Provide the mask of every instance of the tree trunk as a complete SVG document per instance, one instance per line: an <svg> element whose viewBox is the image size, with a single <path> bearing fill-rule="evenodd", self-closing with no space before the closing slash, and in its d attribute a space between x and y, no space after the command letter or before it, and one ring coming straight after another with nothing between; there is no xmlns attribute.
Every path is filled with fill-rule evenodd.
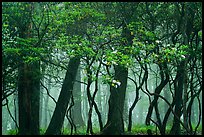
<svg viewBox="0 0 204 137"><path fill-rule="evenodd" d="M136 105L139 100L139 91L146 80L147 80L148 76L147 65L145 65L145 72L143 76L141 84L140 82L138 87L137 84L135 80L133 81L136 87L136 89L135 94L136 92L135 98L129 110L129 118L128 131L130 132L132 128L132 114L134 109ZM142 113L142 111L139 112ZM137 122L140 123L142 122ZM140 118L142 118L141 116ZM141 72L142 74L142 71Z"/></svg>
<svg viewBox="0 0 204 137"><path fill-rule="evenodd" d="M150 105L148 109L148 112L146 117L146 121L145 122L148 127L150 125L151 117L153 113L153 109L155 108L155 116L157 120L158 126L160 127L158 127L161 132L161 134L163 134L162 129L162 125L160 116L158 106L158 101L159 97L158 96L154 96L154 98L152 102L151 101ZM159 64L160 72L161 81L159 85L157 87L156 86L155 93L159 95L167 83L168 83L169 79L169 75L167 71L167 65L165 62L163 65ZM147 134L151 134L151 130L146 131L149 133Z"/></svg>
<svg viewBox="0 0 204 137"><path fill-rule="evenodd" d="M82 106L81 101L81 83L80 83L76 81L74 84L73 91L74 102L74 106L72 107L72 111L71 116L74 122L74 123L77 127L81 127L85 126L82 116L82 110L81 112L82 107L81 104ZM78 69L76 77L76 80L81 81L81 76L80 72L81 73L80 69Z"/></svg>
<svg viewBox="0 0 204 137"><path fill-rule="evenodd" d="M24 64L19 67L18 94L19 116L19 134L22 135L38 135L39 133L39 107L40 95L39 97L40 91L40 81L38 76L39 74L34 73L38 71L39 71L40 67L39 68L39 63L35 63L31 65L30 65L23 63Z"/></svg>
<svg viewBox="0 0 204 137"><path fill-rule="evenodd" d="M48 125L49 115L48 114L49 108L48 104L49 100L49 96L48 95L46 95L44 101L44 124L43 122L44 127L47 127ZM51 78L49 75L48 81L47 85L48 83L48 91L52 91L50 90L51 88ZM46 94L47 94L47 92L45 92Z"/></svg>
<svg viewBox="0 0 204 137"><path fill-rule="evenodd" d="M175 82L177 82L175 89L175 111L174 109L175 113L173 123L173 125L171 129L170 134L174 135L178 135L182 133L181 132L180 121L179 121L182 114L181 110L182 106L182 99L183 91L184 77L184 73L183 75L185 65L185 61L182 61L178 67L177 74L178 80Z"/></svg>
<svg viewBox="0 0 204 137"><path fill-rule="evenodd" d="M48 135L57 135L61 134L61 130L64 120L64 119L68 105L68 104L70 100L73 88L74 82L77 72L78 67L80 63L80 59L77 57L75 57L70 59L68 67L65 78L63 82L62 88L57 102L56 107L54 111L53 115L51 119L51 121L45 134Z"/></svg>
<svg viewBox="0 0 204 137"><path fill-rule="evenodd" d="M25 63L23 60L19 62L20 65L18 69L18 96L19 116L19 135L39 135L39 114L40 94L40 62L38 61L34 61L30 63ZM25 5L25 9L29 12L27 22L24 28L21 30L20 37L25 39L33 37L31 36L33 30L32 27L32 23L30 19L31 18L34 7L33 8L32 2L31 4ZM28 51L24 56L27 56L33 53Z"/></svg>
<svg viewBox="0 0 204 137"><path fill-rule="evenodd" d="M119 135L123 134L124 130L123 112L124 107L125 95L127 83L128 71L127 69L121 66L115 66L115 75L114 79L118 80L122 83L121 84L118 88L111 86L110 89L109 107L108 118L108 120L102 131L102 135Z"/></svg>

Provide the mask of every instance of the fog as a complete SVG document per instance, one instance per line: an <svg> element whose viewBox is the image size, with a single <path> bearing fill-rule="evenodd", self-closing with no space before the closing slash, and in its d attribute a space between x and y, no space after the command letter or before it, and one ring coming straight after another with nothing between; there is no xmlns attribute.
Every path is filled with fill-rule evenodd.
<svg viewBox="0 0 204 137"><path fill-rule="evenodd" d="M40 128L45 130L48 126L54 111L59 94L61 90L63 80L66 71L58 68L53 69L50 72L50 67L46 69L44 78L41 80L43 87L41 84L40 105ZM9 131L17 129L18 123L18 105L17 94L16 92L8 97L8 107L3 105L2 110L2 134L9 134ZM77 92L79 92L81 108L81 114L84 125L85 123L84 129L86 129L88 118L88 112L90 107L89 105L87 96L86 73L83 69L83 67L80 67L78 72L80 73L80 77L78 76L79 80L77 78L74 84L81 87L75 87L73 92ZM145 125L145 120L147 115L150 102L148 102L154 98L151 95L150 99L144 91L140 90L139 93L139 100L135 107L133 111L132 117L133 125ZM103 124L107 123L108 105L108 101L110 94L110 85L103 83L102 74L101 74L99 79L98 90L95 99L102 117ZM136 94L136 86L132 80L128 79L127 89L126 93L124 111L123 117L125 124L125 128L127 128L128 122L128 113L131 106L135 98ZM149 91L153 93L155 89L158 85L160 81L159 77L156 75L158 70L157 66L152 64L148 79L148 87ZM159 110L162 120L167 110L168 104L160 98L158 101ZM192 122L197 124L198 120L198 113L199 115L198 104L195 100L193 104L192 115ZM169 86L167 84L162 91L161 94L164 97L170 102L172 101L172 94L169 90ZM98 118L97 114L93 108L92 122L94 130L98 130L99 126ZM129 77L133 79L138 82L139 80L139 76L134 74L135 70L129 69ZM64 119L64 123L63 127L69 129L70 124L66 116ZM94 81L90 86L92 96L95 89ZM171 114L168 121L168 124L172 125L173 119L173 115ZM153 119L157 119L154 111L153 113ZM183 114L180 119L183 120ZM144 90L146 85L143 85ZM200 96L201 100L202 100L201 94ZM77 91L75 89L80 89ZM153 125L155 123L150 123ZM71 105L71 101L69 105Z"/></svg>

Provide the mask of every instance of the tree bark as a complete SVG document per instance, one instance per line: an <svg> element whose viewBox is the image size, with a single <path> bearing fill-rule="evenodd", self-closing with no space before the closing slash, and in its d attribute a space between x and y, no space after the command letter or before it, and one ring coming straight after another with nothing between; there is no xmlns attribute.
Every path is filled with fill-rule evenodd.
<svg viewBox="0 0 204 137"><path fill-rule="evenodd" d="M178 67L177 74L177 78L179 79L175 82L177 82L175 89L175 113L173 123L173 125L171 129L170 134L175 135L179 135L181 132L180 121L179 121L182 114L181 110L182 106L182 99L183 93L184 77L184 73L183 75L185 65L185 61L182 61Z"/></svg>
<svg viewBox="0 0 204 137"><path fill-rule="evenodd" d="M19 135L39 135L39 117L40 91L40 62L38 61L34 61L30 63L27 63L23 60L19 62L18 75L18 96L19 116ZM28 10L28 18L25 27L20 30L20 37L25 39L33 37L32 36L32 31L33 31L32 27L32 23L30 19L32 18L32 13L34 8L32 4L32 3L28 5L23 5L26 10L27 12ZM24 55L22 56L27 56L30 54L34 54L31 52L26 52L28 53L23 53Z"/></svg>
<svg viewBox="0 0 204 137"><path fill-rule="evenodd" d="M118 88L111 86L110 89L109 107L108 118L108 120L102 131L102 135L119 135L123 134L124 130L123 112L124 107L125 95L127 83L128 71L127 69L121 66L115 66L115 75L114 79L118 80L122 83L121 84Z"/></svg>
<svg viewBox="0 0 204 137"><path fill-rule="evenodd" d="M70 100L73 89L74 82L77 72L78 67L80 63L80 61L79 57L73 57L75 58L71 58L69 62L68 67L65 78L63 82L62 88L57 102L56 107L55 109L49 125L47 130L45 134L48 135L57 135L61 134L61 130L64 120L64 119L68 105L68 104Z"/></svg>
<svg viewBox="0 0 204 137"><path fill-rule="evenodd" d="M135 80L132 80L134 83L136 87L136 89L135 93L136 93L134 101L131 106L129 110L129 117L128 121L129 119L128 128L129 133L130 132L132 128L132 114L134 109L136 105L139 100L139 91L142 87L145 81L147 80L148 76L147 65L144 66L145 70L142 80L141 84L140 82L138 87L137 84ZM140 117L138 118L141 118L143 117L143 115ZM142 74L142 71L139 73ZM139 112L142 114L142 111ZM139 121L138 123L140 123Z"/></svg>
<svg viewBox="0 0 204 137"><path fill-rule="evenodd" d="M150 105L148 109L148 112L146 117L146 121L145 122L148 127L150 124L151 118L153 111L153 110L155 107L156 117L159 127L160 131L162 131L162 125L158 108L158 101L159 97L158 96L154 96L154 98L152 102L151 101ZM156 94L160 94L162 90L168 82L169 80L169 75L167 71L167 65L165 62L163 65L159 64L160 72L161 81L159 85L156 87L155 92ZM150 133L152 132L149 132L150 130L148 132Z"/></svg>
<svg viewBox="0 0 204 137"><path fill-rule="evenodd" d="M71 109L72 111L71 116L75 125L77 126L75 127L81 128L79 127L84 127L85 125L84 121L83 121L81 109L82 109L81 98L81 83L80 83L76 81L74 84L73 90L74 104L73 108ZM78 69L76 77L76 80L81 81L81 74L80 74L81 72L79 68Z"/></svg>
<svg viewBox="0 0 204 137"><path fill-rule="evenodd" d="M39 63L34 63L33 65L29 65L24 63L19 68L18 96L19 114L19 134L22 135L38 135L39 133L39 107L40 95L39 97L40 91L40 81L38 76L39 74L34 73L39 70Z"/></svg>

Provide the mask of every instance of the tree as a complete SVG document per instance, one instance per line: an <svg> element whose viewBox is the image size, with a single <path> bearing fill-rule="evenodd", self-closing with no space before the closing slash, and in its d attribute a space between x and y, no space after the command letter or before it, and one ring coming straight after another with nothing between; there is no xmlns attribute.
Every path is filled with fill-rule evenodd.
<svg viewBox="0 0 204 137"><path fill-rule="evenodd" d="M202 7L200 2L180 2L172 3L160 2L156 3L146 2L129 3L125 2L77 3L68 2L38 3L11 3L3 2L2 7L2 102L3 110L8 109L4 112L4 117L9 113L9 118L3 118L3 130L8 129L10 123L12 128L18 128L19 134L40 134L40 128L44 127L43 123L38 122L47 117L47 113L40 113L39 116L39 108L44 112L48 109L53 113L51 120L45 119L44 121L50 122L45 135L53 135L66 134L67 129L72 135L74 130L77 135L76 125L78 129L80 124L84 119L84 125L86 129L86 134L121 135L127 133L132 134L134 126L142 123L146 125L146 130L147 134L171 134L177 135L184 134L197 134L202 118L202 105L201 101L202 85L202 24ZM18 110L16 110L14 97L18 94ZM40 103L40 99L46 98L46 104ZM82 78L78 78L79 64ZM85 109L81 109L81 104L86 103ZM45 89L45 94L40 94L41 89ZM65 116L71 126L67 126ZM168 131L168 126L172 126L170 133ZM86 94L85 98L81 98L82 94ZM54 103L53 105L49 98L53 99ZM131 90L135 92L126 94ZM82 83L84 88L80 89ZM53 91L51 96L49 90ZM19 112L19 119L16 112ZM83 119L80 113L84 114ZM124 102L126 98L129 102ZM143 118L145 113L146 119ZM173 115L173 119L169 118ZM8 127L4 126L8 123ZM57 101L54 100L58 97Z"/></svg>
<svg viewBox="0 0 204 137"><path fill-rule="evenodd" d="M18 131L20 135L26 134L31 135L39 134L39 118L40 84L40 80L41 76L40 71L40 63L39 52L41 52L41 43L44 36L46 29L46 25L43 31L40 30L39 26L36 26L34 19L34 15L39 15L37 11L40 10L42 5L34 3L14 3L10 4L8 3L4 3L5 7L5 17L8 21L8 25L11 31L14 27L16 32L12 33L12 37L16 37L15 42L13 45L5 47L5 52L9 55L15 53L15 56L18 61L16 63L18 70L18 79L14 79L18 82L18 89L19 121L19 131ZM43 16L41 22L43 24L45 24ZM12 6L10 11L7 6ZM38 10L36 10L35 6L38 6ZM47 26L49 24L49 20L48 22Z"/></svg>
<svg viewBox="0 0 204 137"><path fill-rule="evenodd" d="M75 58L70 59L67 70L64 81L63 82L62 88L58 99L55 110L52 117L49 125L47 129L45 134L48 135L57 135L61 134L61 130L64 119L68 105L68 104L70 100L73 89L73 87L75 79L77 72L78 67L80 63L80 61L79 57L75 57Z"/></svg>
<svg viewBox="0 0 204 137"><path fill-rule="evenodd" d="M39 61L34 61L31 63L27 63L23 61L21 61L19 65L18 72L19 79L18 80L18 96L19 116L19 134L22 135L27 135L25 134L32 135L38 135L39 133L39 105L40 81L39 79L40 71ZM25 15L28 15L28 19L26 24L25 22L25 30L20 30L20 38L28 39L32 37L31 33L32 29L31 19L32 17L30 16L33 9L31 8L34 8L32 4L23 4L18 6L22 7L25 11Z"/></svg>
<svg viewBox="0 0 204 137"><path fill-rule="evenodd" d="M48 135L57 135L61 134L61 131L64 120L70 99L73 93L72 94L73 90L74 82L76 78L77 72L80 62L80 58L81 58L79 53L76 52L78 52L75 48L75 54L72 54L73 57L69 56L70 58L66 73L62 86L58 100L56 104L56 108L55 109L49 125L47 129L45 134ZM76 20L74 27L75 27L79 30L81 29L79 28L83 28L81 31L77 31L76 30L75 35L81 37L79 36L83 37L84 30L86 30L86 26L85 28L81 27L80 21ZM60 42L60 44L63 44L67 45L66 41L70 40L66 38L68 37L63 37L58 41ZM61 32L67 33L66 34L66 36L69 36L70 32L67 30ZM76 41L70 44L70 45L74 44L73 45L79 44L79 40ZM70 14L73 14L74 18L76 18L79 16L74 14L76 13L71 12ZM65 7L65 10L61 10L63 14L67 9L68 11L68 7ZM74 41L74 36L71 36L71 40ZM65 40L65 42L66 43L61 43L61 40L64 42L63 40ZM65 26L63 25L65 24L61 23L62 26ZM62 36L64 36L63 33ZM69 21L68 23L70 23ZM67 25L66 27L68 27ZM77 38L79 37L75 37Z"/></svg>
<svg viewBox="0 0 204 137"><path fill-rule="evenodd" d="M125 59L123 60L124 57L128 58L127 54L129 53L119 48L118 49L116 48L119 52L118 53L121 53L123 57L116 59L117 61L114 66L114 70L115 72L114 77L111 83L110 89L109 108L108 114L108 118L107 122L102 131L102 134L107 135L120 135L124 133L124 127L123 112L124 108L125 98L127 83L128 73L128 69L124 62L126 61ZM127 19L123 20L122 23L122 32L121 37L122 39L121 44L125 47L127 48L132 46L132 43L133 37L127 25L129 22L130 17L128 18L127 16ZM124 16L122 12L123 17L125 16L126 18L127 13L123 13L125 14ZM125 6L121 4L121 7ZM117 51L116 50L116 55L117 53Z"/></svg>
<svg viewBox="0 0 204 137"><path fill-rule="evenodd" d="M82 106L81 101L82 101L81 96L81 83L79 83L81 80L81 74L80 67L79 67L77 72L76 79L76 80L74 84L73 91L74 105L72 109L72 116L71 116L75 125L77 126L75 127L81 128L79 127L83 127L85 126L82 116L82 109L81 104Z"/></svg>

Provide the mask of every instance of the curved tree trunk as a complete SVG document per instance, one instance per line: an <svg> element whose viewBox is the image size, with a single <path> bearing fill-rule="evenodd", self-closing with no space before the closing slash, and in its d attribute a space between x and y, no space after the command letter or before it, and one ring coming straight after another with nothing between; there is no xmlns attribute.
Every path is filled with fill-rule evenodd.
<svg viewBox="0 0 204 137"><path fill-rule="evenodd" d="M184 76L183 74L184 70L184 62L182 62L178 67L177 74L178 78L177 83L175 89L175 113L173 123L173 125L171 129L170 134L175 135L179 135L181 132L180 121L179 121L182 114L181 110L182 106L182 100L183 92Z"/></svg>
<svg viewBox="0 0 204 137"><path fill-rule="evenodd" d="M134 83L136 87L136 89L135 94L136 92L135 98L129 110L129 117L128 121L129 119L128 127L128 131L131 132L132 126L132 114L134 109L136 105L139 100L139 91L142 87L144 83L148 78L147 64L146 66L145 64L144 71L145 71L143 76L141 84L140 82L138 87L137 84L135 80L132 80ZM141 118L144 116L142 115L143 116L139 118ZM140 113L142 113L141 111ZM141 72L142 74L142 71Z"/></svg>
<svg viewBox="0 0 204 137"><path fill-rule="evenodd" d="M150 104L149 109L148 107L148 112L146 117L146 121L145 122L148 127L150 124L151 119L154 107L155 109L157 121L158 122L160 131L162 131L162 125L159 113L158 107L157 105L159 97L158 96L154 96L154 98L153 100ZM160 72L161 80L160 84L156 87L155 92L156 94L160 94L162 90L168 82L169 80L169 76L167 72L167 65L165 62L163 65L159 64ZM148 130L149 133L147 134L151 134L151 132L152 131Z"/></svg>

